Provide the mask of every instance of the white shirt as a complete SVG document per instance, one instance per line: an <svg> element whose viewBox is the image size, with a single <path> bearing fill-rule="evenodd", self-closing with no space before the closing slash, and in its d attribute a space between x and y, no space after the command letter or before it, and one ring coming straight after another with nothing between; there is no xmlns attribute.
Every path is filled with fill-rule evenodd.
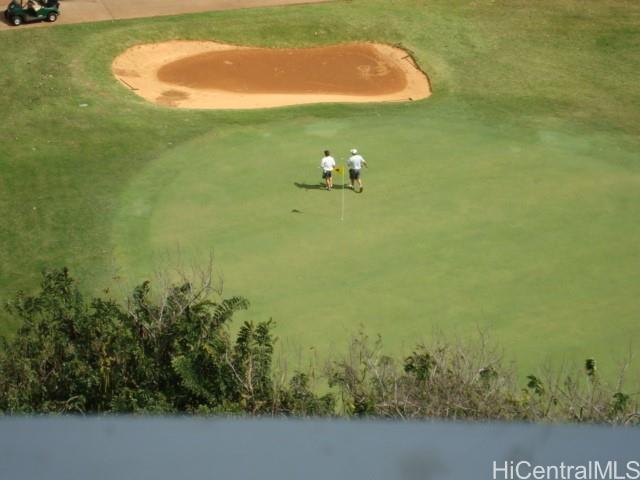
<svg viewBox="0 0 640 480"><path fill-rule="evenodd" d="M332 171L335 167L336 163L333 157L329 156L327 156L322 158L320 166L324 172Z"/></svg>
<svg viewBox="0 0 640 480"><path fill-rule="evenodd" d="M351 156L348 161L348 166L350 169L359 170L361 169L363 164L367 165L365 160L361 155L357 154Z"/></svg>

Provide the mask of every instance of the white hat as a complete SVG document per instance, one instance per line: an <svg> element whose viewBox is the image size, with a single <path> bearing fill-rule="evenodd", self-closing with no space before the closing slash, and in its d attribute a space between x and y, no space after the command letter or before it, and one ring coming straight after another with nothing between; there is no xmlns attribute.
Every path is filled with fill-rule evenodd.
<svg viewBox="0 0 640 480"><path fill-rule="evenodd" d="M351 148L351 154L355 154L354 155L358 153L357 149L353 148L352 150Z"/></svg>

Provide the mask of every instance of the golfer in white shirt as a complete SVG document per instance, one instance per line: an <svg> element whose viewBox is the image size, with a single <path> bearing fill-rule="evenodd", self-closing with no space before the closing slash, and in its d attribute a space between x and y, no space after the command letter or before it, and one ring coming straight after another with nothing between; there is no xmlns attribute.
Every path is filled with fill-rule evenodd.
<svg viewBox="0 0 640 480"><path fill-rule="evenodd" d="M326 150L324 152L324 156L321 161L320 166L322 170L322 177L325 181L325 184L328 191L330 191L333 187L332 172L336 166L336 163L334 159L330 154L330 151Z"/></svg>
<svg viewBox="0 0 640 480"><path fill-rule="evenodd" d="M354 181L357 181L361 193L363 190L363 186L361 178L361 170L363 165L368 168L366 160L360 155L359 156L358 152L355 148L351 150L351 155L347 162L347 165L349 169L350 188L354 190Z"/></svg>

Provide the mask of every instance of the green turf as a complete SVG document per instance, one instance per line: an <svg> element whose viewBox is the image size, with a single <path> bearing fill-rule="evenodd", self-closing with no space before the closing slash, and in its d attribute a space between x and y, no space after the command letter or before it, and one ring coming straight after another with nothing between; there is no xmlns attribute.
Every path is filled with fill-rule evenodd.
<svg viewBox="0 0 640 480"><path fill-rule="evenodd" d="M5 297L19 288L33 288L40 267L67 264L94 290L139 280L182 261L203 261L212 250L229 294L242 294L252 300L251 319L274 318L286 355L314 350L321 356L344 349L348 336L363 326L369 333L380 333L392 351L401 352L440 329L450 336L469 336L486 327L525 373L548 361L577 363L588 356L596 357L609 373L638 336L640 240L637 206L640 199L640 169L638 164L640 97L634 76L640 69L640 7L635 2L609 1L472 2L360 0L317 5L1 32L0 40L5 56L0 73L0 110L6 112L5 147L0 155L0 211L6 227L0 237L0 293ZM271 46L313 45L360 39L400 44L411 50L433 80L435 96L423 102L388 105L321 105L246 112L179 111L150 105L122 88L108 71L113 56L132 44L174 38L192 38ZM320 191L317 165L324 147L343 159L352 145L360 148L372 167L365 173L366 193L345 192L345 222L340 221L342 191Z"/></svg>

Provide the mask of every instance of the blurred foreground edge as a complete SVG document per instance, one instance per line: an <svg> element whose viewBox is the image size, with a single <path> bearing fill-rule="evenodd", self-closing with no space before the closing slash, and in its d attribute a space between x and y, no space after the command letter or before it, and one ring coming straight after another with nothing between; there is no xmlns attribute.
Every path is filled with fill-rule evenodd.
<svg viewBox="0 0 640 480"><path fill-rule="evenodd" d="M0 420L0 479L94 480L101 479L143 479L166 480L189 479L341 479L449 479L472 480L488 479L535 478L533 468L544 468L545 478L614 478L640 479L640 429L632 428L574 425L476 424L422 422L358 421L173 417L5 417ZM581 477L580 473L591 472L589 477Z"/></svg>

